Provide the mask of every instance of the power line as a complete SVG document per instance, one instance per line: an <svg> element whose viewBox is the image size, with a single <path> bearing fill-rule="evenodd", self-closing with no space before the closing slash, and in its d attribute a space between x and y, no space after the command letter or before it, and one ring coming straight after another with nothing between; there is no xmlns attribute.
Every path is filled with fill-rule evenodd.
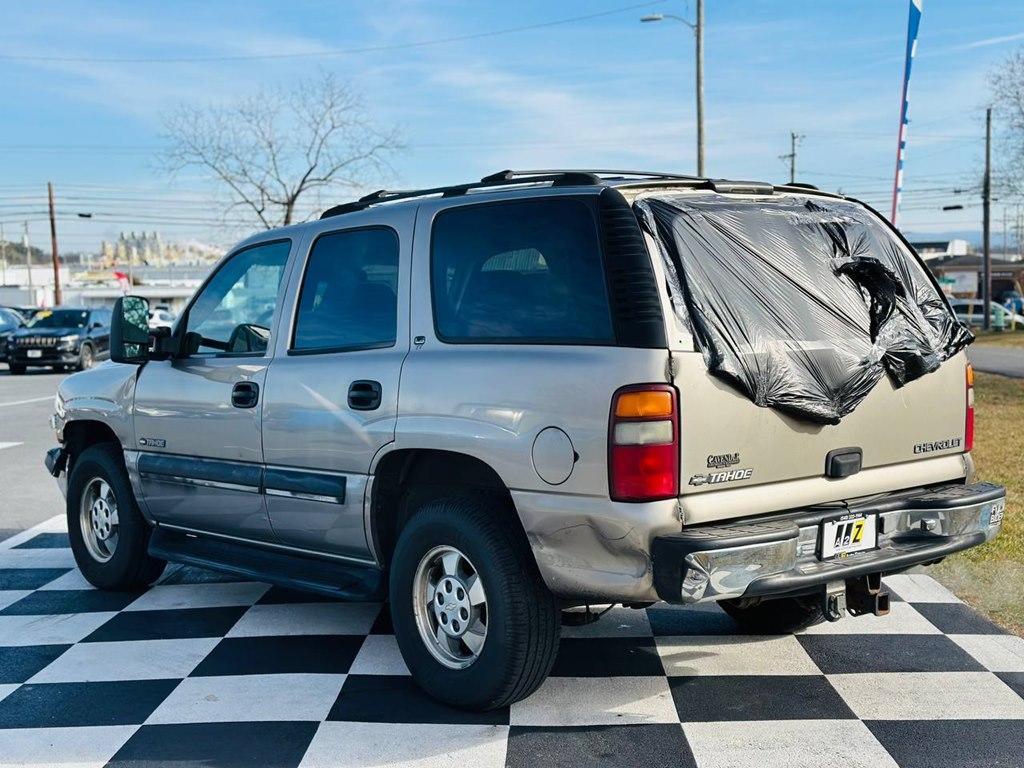
<svg viewBox="0 0 1024 768"><path fill-rule="evenodd" d="M64 144L60 145L42 144L9 144L0 146L0 153L24 153L61 155L83 153L94 155L143 155L159 153L164 147L156 145ZM469 147L574 147L584 145L598 147L618 147L622 142L618 139L590 139L582 138L569 141L534 140L516 141L470 141L410 142L405 148L412 151L423 149L457 149ZM683 138L680 134L672 132L645 133L641 138L646 143L676 144ZM964 135L950 136L950 140L939 141L948 148L949 144L969 144L977 138ZM819 132L825 135L852 136L875 136L879 134L848 132L831 132L826 130ZM916 134L916 140L941 139L941 134ZM947 151L942 149L917 156L925 157ZM872 176L881 179L885 177Z"/></svg>
<svg viewBox="0 0 1024 768"><path fill-rule="evenodd" d="M817 171L812 170L803 172L807 175L843 178L858 178L874 180L888 180L890 176L849 173L845 173L830 171ZM915 175L915 179L925 179L944 178L952 176L961 176L968 175L968 171L951 171L946 172L927 174L921 174Z"/></svg>
<svg viewBox="0 0 1024 768"><path fill-rule="evenodd" d="M891 133L868 131L815 129L815 134L842 137L879 138L891 137ZM976 139L977 137L969 134L953 133L915 133L915 139L929 138L930 139Z"/></svg>
<svg viewBox="0 0 1024 768"><path fill-rule="evenodd" d="M0 54L0 60L71 63L195 63L325 58L347 55L412 49L482 39L591 20L661 4L667 0L652 0L647 2L618 7L604 11L548 21L481 32L419 41L310 52L205 56L154 57L97 57Z"/></svg>

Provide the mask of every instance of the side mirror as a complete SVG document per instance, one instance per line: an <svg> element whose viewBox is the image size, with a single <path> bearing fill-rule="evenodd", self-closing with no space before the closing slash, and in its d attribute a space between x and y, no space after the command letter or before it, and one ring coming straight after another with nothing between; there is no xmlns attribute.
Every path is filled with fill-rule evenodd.
<svg viewBox="0 0 1024 768"><path fill-rule="evenodd" d="M201 345L202 337L200 334L193 332L188 332L184 335L181 352L183 356L189 356L197 354Z"/></svg>
<svg viewBox="0 0 1024 768"><path fill-rule="evenodd" d="M148 325L149 304L146 299L134 296L126 296L116 300L113 309L110 336L110 359L115 362L134 364L145 363L149 358L150 333Z"/></svg>

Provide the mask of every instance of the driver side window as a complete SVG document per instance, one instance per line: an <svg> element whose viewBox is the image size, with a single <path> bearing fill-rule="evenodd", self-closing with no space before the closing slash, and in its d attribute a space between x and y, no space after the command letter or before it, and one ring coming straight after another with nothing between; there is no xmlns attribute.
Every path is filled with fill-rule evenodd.
<svg viewBox="0 0 1024 768"><path fill-rule="evenodd" d="M203 289L189 310L187 331L200 335L199 352L217 352L233 354L264 354L270 341L270 328L278 297L279 288L289 254L291 242L286 240L251 247L236 254L221 267Z"/></svg>

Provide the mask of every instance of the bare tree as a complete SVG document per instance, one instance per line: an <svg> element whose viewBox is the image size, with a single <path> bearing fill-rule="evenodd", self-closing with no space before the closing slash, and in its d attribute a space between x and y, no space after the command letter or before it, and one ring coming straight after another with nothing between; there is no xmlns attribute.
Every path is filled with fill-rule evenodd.
<svg viewBox="0 0 1024 768"><path fill-rule="evenodd" d="M194 166L206 169L225 185L232 201L229 210L240 207L252 212L266 229L294 222L299 200L327 187L357 188L391 170L387 160L400 146L395 130L377 128L367 114L359 95L327 72L317 78L303 81L292 87L259 92L230 104L206 107L182 106L164 118L164 131L168 146L164 157L170 171Z"/></svg>
<svg viewBox="0 0 1024 768"><path fill-rule="evenodd" d="M1006 166L1005 178L1014 192L1021 193L1024 189L1020 180L1024 171L1024 48L1010 55L991 72L989 77L993 100L993 104L997 109L997 113L1008 130L1005 139L1005 152L1001 160Z"/></svg>

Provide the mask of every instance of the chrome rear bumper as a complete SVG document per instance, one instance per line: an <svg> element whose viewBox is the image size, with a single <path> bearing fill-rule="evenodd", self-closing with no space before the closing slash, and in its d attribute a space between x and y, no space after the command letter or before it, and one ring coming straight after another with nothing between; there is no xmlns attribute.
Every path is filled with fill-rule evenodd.
<svg viewBox="0 0 1024 768"><path fill-rule="evenodd" d="M660 598L672 602L690 603L747 597L808 593L828 583L876 573L887 574L934 561L989 540L999 533L1005 502L1005 488L989 483L954 484L893 494L870 500L801 510L767 518L741 521L719 526L694 526L679 533L655 538L652 548L655 587ZM819 558L821 523L851 514L877 515L877 548L827 560Z"/></svg>

